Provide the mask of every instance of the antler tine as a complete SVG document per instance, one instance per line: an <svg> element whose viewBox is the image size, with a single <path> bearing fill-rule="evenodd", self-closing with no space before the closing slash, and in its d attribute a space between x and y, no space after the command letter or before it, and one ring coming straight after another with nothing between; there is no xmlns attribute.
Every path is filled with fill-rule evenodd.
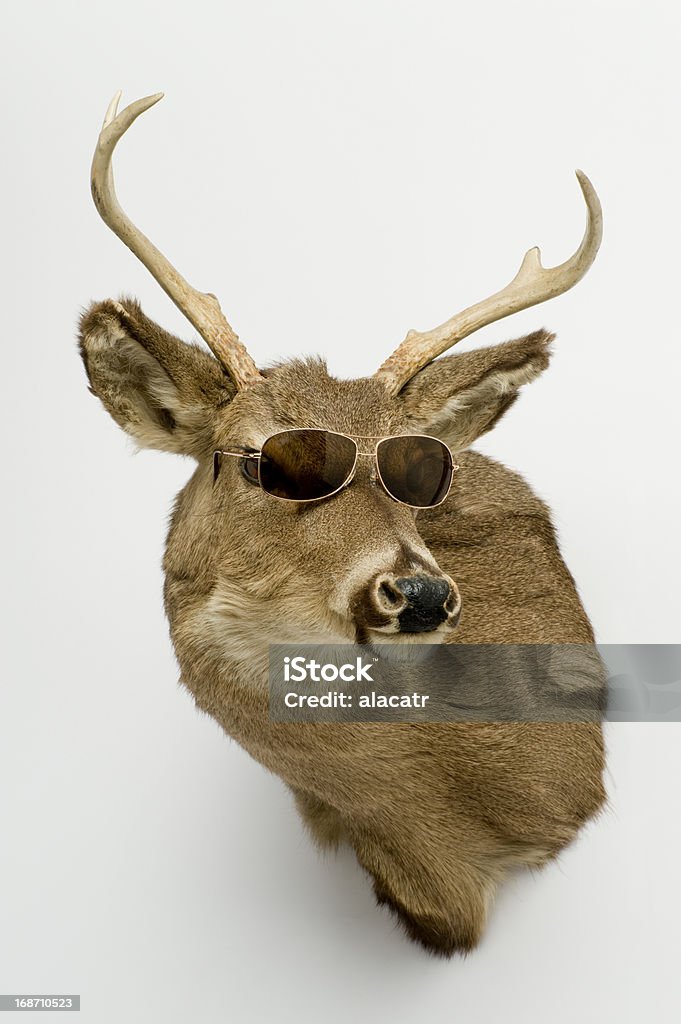
<svg viewBox="0 0 681 1024"><path fill-rule="evenodd" d="M595 259L602 237L602 211L600 202L592 183L582 171L577 169L576 173L587 207L587 223L585 233L579 248L568 260L556 267L546 269L542 266L539 248L535 247L527 252L515 277L505 288L479 303L462 311L441 325L428 332L409 331L403 342L381 366L374 376L383 380L391 395L396 395L417 372L456 343L484 326L561 294L574 286L584 276Z"/></svg>
<svg viewBox="0 0 681 1024"><path fill-rule="evenodd" d="M188 283L153 244L130 220L119 205L115 190L112 165L113 152L118 142L138 116L155 104L164 96L160 93L137 100L118 113L120 90L114 97L108 107L93 158L91 173L91 190L96 207L103 220L143 264L204 339L225 370L229 373L239 390L262 379L256 365L225 318L216 296L198 291Z"/></svg>

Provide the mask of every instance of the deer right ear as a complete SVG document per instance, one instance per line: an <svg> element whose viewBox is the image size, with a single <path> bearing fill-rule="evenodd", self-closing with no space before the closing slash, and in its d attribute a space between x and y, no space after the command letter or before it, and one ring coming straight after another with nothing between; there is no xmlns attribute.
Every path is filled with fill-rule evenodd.
<svg viewBox="0 0 681 1024"><path fill-rule="evenodd" d="M454 354L434 361L416 373L396 397L408 427L419 432L434 435L445 441L455 453L464 450L483 434L490 430L515 401L521 387L536 378L548 366L551 342L554 336L545 330L539 330L525 337L493 346Z"/></svg>
<svg viewBox="0 0 681 1024"><path fill-rule="evenodd" d="M213 357L196 345L188 344L169 334L148 318L135 300L123 299L118 302L110 300L92 305L81 318L79 337L81 351L93 393L97 395L113 418L141 447L158 449L199 458L212 450L215 411L234 397L234 385Z"/></svg>

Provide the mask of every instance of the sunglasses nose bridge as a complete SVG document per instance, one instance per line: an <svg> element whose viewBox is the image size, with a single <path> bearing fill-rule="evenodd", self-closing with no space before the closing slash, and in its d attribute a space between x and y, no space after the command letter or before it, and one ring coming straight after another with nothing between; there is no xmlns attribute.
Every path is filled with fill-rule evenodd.
<svg viewBox="0 0 681 1024"><path fill-rule="evenodd" d="M348 482L349 484L354 479L359 463L360 457L372 459L369 471L370 483L376 483L378 479L376 455L375 450L369 451L361 451L358 446L357 455L351 476Z"/></svg>

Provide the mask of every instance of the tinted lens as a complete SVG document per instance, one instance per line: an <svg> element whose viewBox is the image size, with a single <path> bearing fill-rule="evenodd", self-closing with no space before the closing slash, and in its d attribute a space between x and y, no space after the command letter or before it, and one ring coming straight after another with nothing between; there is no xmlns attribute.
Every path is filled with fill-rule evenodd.
<svg viewBox="0 0 681 1024"><path fill-rule="evenodd" d="M425 435L391 437L379 442L377 453L378 467L383 484L392 497L401 502L418 507L430 507L438 504L446 497L451 483L453 460L448 447L437 439Z"/></svg>
<svg viewBox="0 0 681 1024"><path fill-rule="evenodd" d="M260 462L260 482L263 489L274 496L291 500L306 501L325 497L337 490L349 479L355 464L357 448L354 442L349 438L330 432L311 429L284 431L272 436L263 444Z"/></svg>

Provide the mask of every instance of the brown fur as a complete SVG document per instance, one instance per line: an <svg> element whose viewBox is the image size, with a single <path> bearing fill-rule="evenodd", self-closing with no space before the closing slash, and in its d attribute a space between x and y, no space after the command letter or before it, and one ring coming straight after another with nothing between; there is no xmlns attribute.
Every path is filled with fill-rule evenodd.
<svg viewBox="0 0 681 1024"><path fill-rule="evenodd" d="M548 510L517 474L465 448L496 422L517 397L518 389L547 367L550 335L542 331L504 345L448 356L425 368L392 400L378 380L334 381L319 360L293 361L267 371L263 383L237 394L212 358L153 325L132 300L94 305L81 321L81 346L92 388L113 416L140 444L194 455L199 465L175 505L165 555L165 603L183 680L200 708L215 718L250 754L290 785L299 811L315 839L325 847L348 841L373 881L377 900L391 909L410 936L435 953L467 952L479 941L498 882L517 865L541 865L559 852L604 802L601 727L587 724L280 724L268 715L267 648L271 642L355 641L356 593L378 573L410 561L432 562L456 581L463 600L462 621L437 639L462 643L499 642L546 643L591 642L592 632L558 548ZM302 507L275 501L241 479L236 460L226 460L214 487L210 456L214 448L258 444L271 432L291 426L322 426L356 435L385 435L412 430L438 434L458 452L462 468L444 505L418 514L389 500L361 466L352 485L328 501Z"/></svg>

